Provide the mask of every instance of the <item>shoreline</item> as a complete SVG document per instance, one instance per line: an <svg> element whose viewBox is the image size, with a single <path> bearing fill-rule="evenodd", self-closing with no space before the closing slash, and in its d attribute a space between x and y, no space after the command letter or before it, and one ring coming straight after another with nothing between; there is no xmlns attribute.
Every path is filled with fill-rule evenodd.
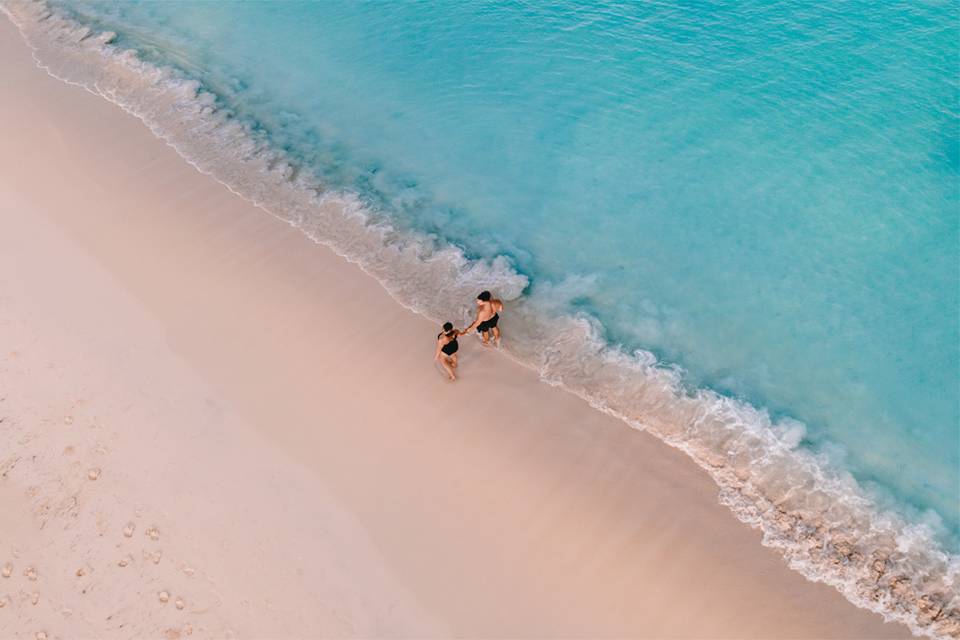
<svg viewBox="0 0 960 640"><path fill-rule="evenodd" d="M763 531L763 545L777 549L792 568L811 580L830 584L857 606L875 611L934 637L960 634L954 583L960 560L937 544L931 528L879 509L868 493L846 472L798 445L803 428L787 418L775 423L764 409L703 389L687 392L676 369L662 367L651 353L628 354L605 343L593 318L545 313L552 303L533 295L516 299L503 323L510 334L502 352L537 373L540 379L586 400L590 405L684 452L719 485L721 500L739 520ZM112 45L113 34L96 32L50 9L44 2L8 4L44 69L53 76L84 87L134 115L197 170L360 267L403 306L438 322L464 313L477 289L491 289L508 301L518 297L528 280L501 257L487 262L467 259L459 249L418 233L399 231L370 214L355 196L326 189L249 124L236 118L196 81L183 78L174 69L158 67Z"/></svg>
<svg viewBox="0 0 960 640"><path fill-rule="evenodd" d="M4 22L4 122L22 125L3 152L4 236L21 238L36 254L12 251L19 285L4 282L3 299L12 300L4 326L21 326L14 335L42 354L48 341L65 350L108 351L98 383L62 374L97 397L116 382L108 378L112 366L150 385L157 374L150 361L137 363L130 345L142 344L193 373L184 393L208 398L227 415L219 434L232 438L234 423L250 427L232 455L254 465L260 453L267 461L254 476L299 481L301 502L321 495L316 512L296 514L260 488L252 511L277 518L256 531L316 553L319 571L343 554L370 567L362 576L340 575L334 591L353 603L348 635L613 635L745 637L907 637L907 629L852 606L829 586L807 582L716 501L716 485L678 451L593 409L572 395L542 384L534 372L465 344L461 381L451 387L429 367L434 324L399 307L372 278L194 170L133 118L94 96L54 80L35 67L13 27ZM130 494L139 462L169 484L163 465L193 445L191 436L210 419L201 410L185 417L192 425L166 433L178 446L128 458L137 433L104 437L123 478L114 495ZM182 529L184 513L198 514L215 476L241 479L220 460L193 460L208 471L176 496L147 484L136 487L171 520L161 531ZM97 292L79 347L57 333L62 317L27 326L23 319L57 311L60 298L78 300ZM262 555L266 583L283 593L284 609L311 607L302 590L285 583L270 561L310 558L279 543ZM210 530L194 534L198 557L212 565L202 569L220 589L230 582L231 560ZM235 608L223 606L223 624L247 634L279 620L264 602L257 602L244 627ZM127 586L99 566L114 548L87 557L102 597L119 597ZM339 522L343 534L316 545L294 533L317 520ZM41 366L54 352L18 373L27 396L45 379ZM120 308L137 308L141 318L118 327L103 325ZM134 405L142 390L120 380L116 404ZM104 505L104 516L79 508L76 522L123 521ZM28 491L29 470L18 467L5 488ZM390 600L401 614L380 628L377 608ZM71 424L97 425L110 408L99 406L83 419L75 415ZM44 486L28 499L35 510L60 489ZM251 506L223 503L224 516L243 518ZM492 425L479 417L495 396L500 414ZM235 546L247 553L264 539L240 534ZM49 585L67 599L76 585L66 580ZM364 530L370 544L337 543ZM47 542L67 554L67 541L51 533ZM76 277L59 282L49 270L54 266ZM69 462L49 462L66 474L78 472ZM29 525L15 538L28 549ZM155 412L164 416L163 395L157 395ZM37 357L23 347L14 360ZM52 171L58 188L42 187ZM155 571L177 571L161 559ZM31 222L17 213L26 210L39 218ZM55 437L44 431L31 442Z"/></svg>

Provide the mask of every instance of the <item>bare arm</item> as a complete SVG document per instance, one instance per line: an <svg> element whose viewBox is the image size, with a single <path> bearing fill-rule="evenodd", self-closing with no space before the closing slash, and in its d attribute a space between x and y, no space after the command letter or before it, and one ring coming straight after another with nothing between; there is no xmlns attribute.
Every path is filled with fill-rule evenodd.
<svg viewBox="0 0 960 640"><path fill-rule="evenodd" d="M474 322L463 330L460 335L465 335L469 332L473 330L480 322L479 318L480 312L478 311L475 318Z"/></svg>

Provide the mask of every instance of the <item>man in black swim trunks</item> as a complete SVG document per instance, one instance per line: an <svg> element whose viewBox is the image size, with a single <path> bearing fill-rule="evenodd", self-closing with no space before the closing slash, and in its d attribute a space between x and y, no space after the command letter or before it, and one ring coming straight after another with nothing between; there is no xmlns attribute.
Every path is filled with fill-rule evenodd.
<svg viewBox="0 0 960 640"><path fill-rule="evenodd" d="M481 334L482 340L484 345L488 345L491 333L497 346L500 344L501 334L498 327L499 317L499 313L503 308L503 304L501 300L493 298L489 291L483 291L476 297L476 304L478 308L475 321L464 331L467 332L474 328Z"/></svg>

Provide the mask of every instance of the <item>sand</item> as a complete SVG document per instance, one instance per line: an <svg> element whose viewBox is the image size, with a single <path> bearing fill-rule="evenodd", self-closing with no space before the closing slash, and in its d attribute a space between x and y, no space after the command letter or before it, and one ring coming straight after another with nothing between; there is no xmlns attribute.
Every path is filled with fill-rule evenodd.
<svg viewBox="0 0 960 640"><path fill-rule="evenodd" d="M903 638L910 632L848 603L835 589L806 581L717 502L717 487L684 455L538 380L536 374L463 338L460 381L449 384L431 362L437 326L397 305L373 278L193 169L134 118L81 88L60 83L37 68L13 27L0 17L0 604L0 636L22 638L131 637L454 637Z"/></svg>

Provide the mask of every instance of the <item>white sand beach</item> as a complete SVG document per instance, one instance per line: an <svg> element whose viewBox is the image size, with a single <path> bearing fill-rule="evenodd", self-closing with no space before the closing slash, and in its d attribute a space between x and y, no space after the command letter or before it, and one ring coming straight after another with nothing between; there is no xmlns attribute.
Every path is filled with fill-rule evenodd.
<svg viewBox="0 0 960 640"><path fill-rule="evenodd" d="M133 117L81 88L62 83L36 67L14 26L0 18L0 497L0 638L589 637L712 638L907 638L907 628L855 607L830 586L808 582L718 502L715 484L680 452L600 412L472 339L462 339L461 379L451 385L431 363L437 326L398 305L373 278L195 170Z"/></svg>

